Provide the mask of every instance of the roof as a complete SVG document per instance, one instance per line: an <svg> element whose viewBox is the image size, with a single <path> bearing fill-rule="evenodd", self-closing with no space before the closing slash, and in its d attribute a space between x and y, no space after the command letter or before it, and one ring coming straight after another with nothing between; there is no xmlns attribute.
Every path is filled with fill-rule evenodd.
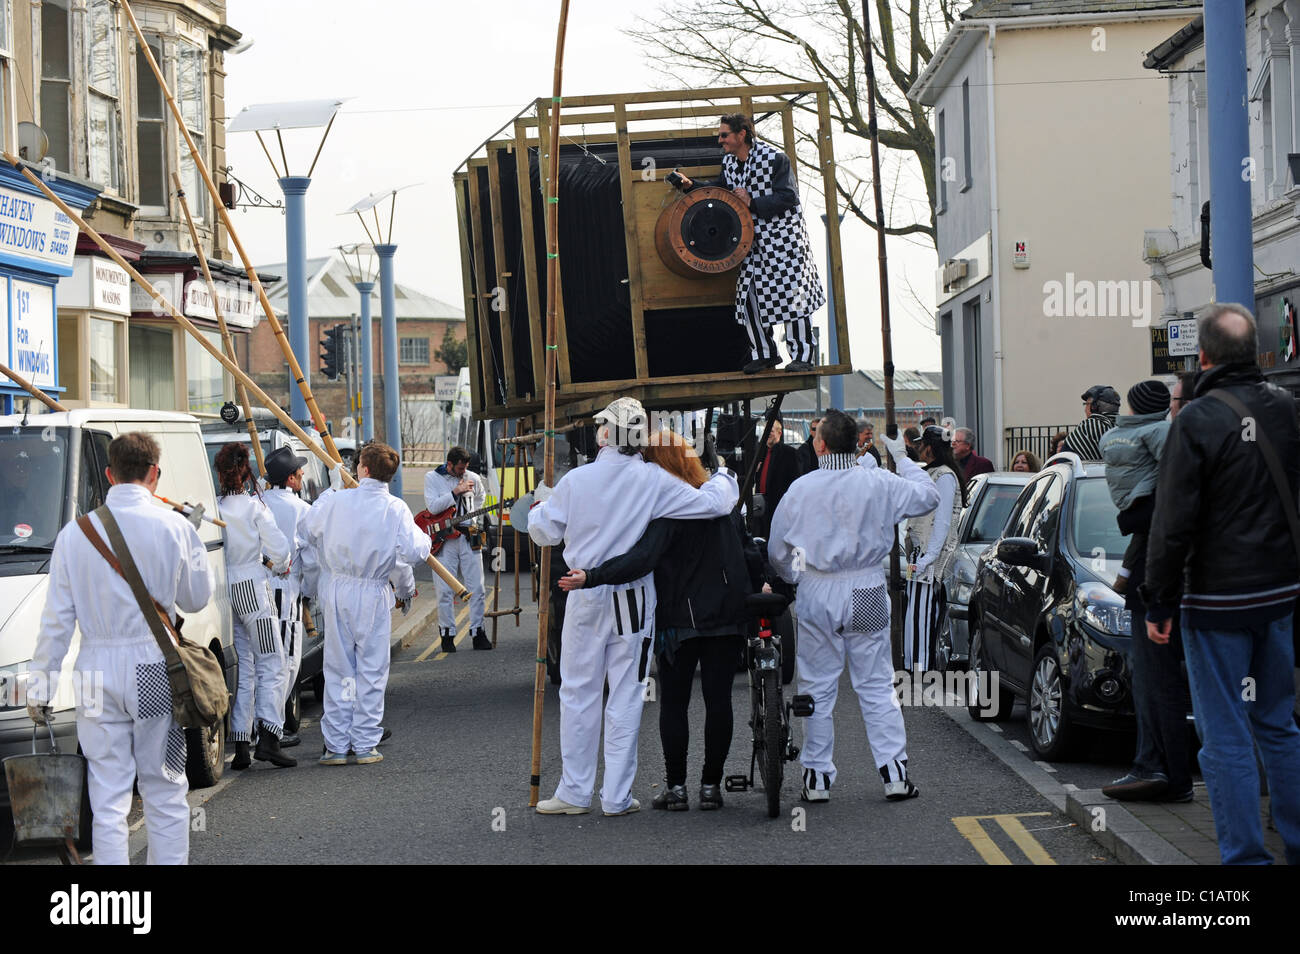
<svg viewBox="0 0 1300 954"><path fill-rule="evenodd" d="M330 320L344 320L360 311L359 294L350 279L346 263L336 255L307 259L306 268L308 279L308 313L313 319ZM395 283L395 297L398 320L418 319L464 321L463 309L400 283ZM279 312L288 312L288 283L286 279L267 291L273 307ZM381 313L379 286L377 281L371 296L373 320L378 321ZM257 267L259 274L264 270L287 277L286 263L276 263Z"/></svg>
<svg viewBox="0 0 1300 954"><path fill-rule="evenodd" d="M962 20L1028 16L1115 13L1135 12L1139 13L1178 9L1202 9L1202 0L979 0L960 14Z"/></svg>
<svg viewBox="0 0 1300 954"><path fill-rule="evenodd" d="M894 390L933 391L941 390L940 385L930 379L922 372L896 369L894 373ZM883 389L885 382L884 370L863 370L857 373L865 375L870 382Z"/></svg>
<svg viewBox="0 0 1300 954"><path fill-rule="evenodd" d="M907 371L895 369L896 409L900 415L915 408L915 402L924 393L933 394L933 400L924 402L926 407L939 407L942 402L942 372ZM866 409L883 407L883 370L858 370L844 377L844 411L849 412ZM817 405L816 395L812 388L789 393L783 403L783 410L793 413L805 413L813 411ZM821 379L822 407L829 407L829 377Z"/></svg>
<svg viewBox="0 0 1300 954"><path fill-rule="evenodd" d="M47 427L80 426L88 423L104 421L159 422L173 422L198 423L198 419L187 413L179 412L121 408L82 408L59 412L39 413L34 406L28 420L29 426ZM0 427L16 427L26 415L20 413L0 417Z"/></svg>
<svg viewBox="0 0 1300 954"><path fill-rule="evenodd" d="M1148 69L1164 69L1179 59L1189 48L1202 42L1204 27L1203 16L1199 16L1151 50L1144 62L1144 67Z"/></svg>

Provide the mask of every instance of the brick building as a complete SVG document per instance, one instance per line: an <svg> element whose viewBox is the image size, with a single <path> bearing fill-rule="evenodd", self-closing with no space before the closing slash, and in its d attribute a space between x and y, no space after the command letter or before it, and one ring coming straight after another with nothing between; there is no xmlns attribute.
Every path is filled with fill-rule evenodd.
<svg viewBox="0 0 1300 954"><path fill-rule="evenodd" d="M449 330L454 339L465 340L465 324L462 309L397 282L395 290L399 347L400 391L402 395L433 394L435 376L456 372L460 369L446 367L435 355ZM345 263L336 254L307 261L311 354L310 367L311 385L325 418L333 423L335 433L339 433L350 406L344 378L329 382L321 373L320 347L326 329L360 314L360 295L350 280ZM288 406L288 369L269 324L263 319L235 348L241 364L261 387ZM371 301L376 436L384 440L383 355L379 289L377 282ZM283 324L287 326L288 284L281 281L267 293ZM284 262L257 267L259 273L287 274Z"/></svg>

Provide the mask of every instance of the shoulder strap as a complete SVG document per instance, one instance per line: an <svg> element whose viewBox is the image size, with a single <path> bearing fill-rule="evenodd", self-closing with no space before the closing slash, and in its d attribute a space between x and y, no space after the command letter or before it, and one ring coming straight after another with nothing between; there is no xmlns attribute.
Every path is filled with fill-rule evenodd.
<svg viewBox="0 0 1300 954"><path fill-rule="evenodd" d="M104 526L117 558L108 552L86 515L78 519L78 524L99 552L104 555L130 586L140 608L170 667L174 661L179 661L179 655L176 648L179 638L176 634L167 611L148 591L140 575L119 527L106 503L94 511Z"/></svg>
<svg viewBox="0 0 1300 954"><path fill-rule="evenodd" d="M1283 509L1288 521L1296 551L1298 568L1300 565L1300 517L1280 460L1266 434L1262 428L1256 428L1254 441L1259 448L1280 497ZM1226 405L1243 419L1253 416L1249 408L1238 398L1225 389L1218 388L1207 392L1202 396L1215 399Z"/></svg>

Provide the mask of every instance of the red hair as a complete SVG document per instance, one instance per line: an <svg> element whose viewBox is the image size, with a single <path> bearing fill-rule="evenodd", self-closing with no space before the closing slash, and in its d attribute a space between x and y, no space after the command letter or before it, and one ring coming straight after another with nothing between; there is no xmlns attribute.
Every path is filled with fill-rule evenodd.
<svg viewBox="0 0 1300 954"><path fill-rule="evenodd" d="M666 430L661 430L650 435L649 444L643 451L643 458L658 465L671 474L698 489L709 479L707 473L693 447L679 434Z"/></svg>

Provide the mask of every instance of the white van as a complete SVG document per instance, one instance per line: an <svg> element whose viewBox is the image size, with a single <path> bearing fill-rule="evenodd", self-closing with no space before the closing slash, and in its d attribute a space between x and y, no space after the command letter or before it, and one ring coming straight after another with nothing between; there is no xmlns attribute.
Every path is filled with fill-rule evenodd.
<svg viewBox="0 0 1300 954"><path fill-rule="evenodd" d="M198 420L182 413L125 409L81 409L47 414L0 416L0 757L31 751L33 725L26 712L25 688L46 598L50 557L57 534L67 522L102 505L109 486L105 475L108 445L119 434L144 430L157 440L161 448L159 494L177 502L202 503L208 515L217 513L215 492ZM232 693L237 679L221 529L204 520L198 531L209 552L214 597L202 611L184 616L183 633L190 640L208 646L221 662ZM224 769L225 726L220 724L211 731L188 730L188 774L193 788L213 785ZM63 666L53 722L62 751L77 751L72 670L79 648L79 636L75 636ZM8 805L8 793L0 783L0 805Z"/></svg>

